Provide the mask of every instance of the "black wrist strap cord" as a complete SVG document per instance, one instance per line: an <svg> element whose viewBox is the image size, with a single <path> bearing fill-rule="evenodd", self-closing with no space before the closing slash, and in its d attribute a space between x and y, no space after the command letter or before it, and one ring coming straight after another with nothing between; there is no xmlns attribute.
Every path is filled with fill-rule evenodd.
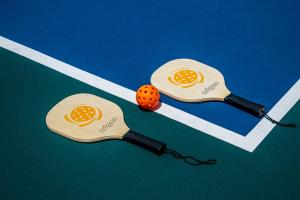
<svg viewBox="0 0 300 200"><path fill-rule="evenodd" d="M175 150L167 149L168 148L164 149L164 153L169 154L170 154L175 158L179 159L183 159L187 164L192 165L211 165L216 164L217 161L215 159L205 160L205 161L194 158L196 157L188 156L184 156L176 151Z"/></svg>
<svg viewBox="0 0 300 200"><path fill-rule="evenodd" d="M243 98L232 93L230 94L224 98L224 102L238 108L255 116L255 117L262 118L264 117L265 118L271 122L277 125L284 127L296 127L296 124L291 123L285 124L286 123L281 123L271 118L267 113L264 105L258 104Z"/></svg>
<svg viewBox="0 0 300 200"><path fill-rule="evenodd" d="M185 156L181 154L174 150L168 149L165 143L159 141L140 134L131 130L123 136L123 140L129 142L145 149L154 153L158 155L167 154L171 154L174 158L179 159L183 159L187 164L192 165L211 165L216 164L216 160L215 159L205 160L200 160L192 156Z"/></svg>
<svg viewBox="0 0 300 200"><path fill-rule="evenodd" d="M264 117L273 123L279 126L285 127L289 127L293 128L296 127L296 124L291 123L285 124L287 123L281 123L273 119L268 115L266 114L268 113L264 113Z"/></svg>

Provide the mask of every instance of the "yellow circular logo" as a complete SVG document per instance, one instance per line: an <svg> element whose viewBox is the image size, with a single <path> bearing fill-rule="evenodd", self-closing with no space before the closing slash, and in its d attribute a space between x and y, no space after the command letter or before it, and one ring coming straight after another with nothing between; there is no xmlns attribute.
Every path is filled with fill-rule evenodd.
<svg viewBox="0 0 300 200"><path fill-rule="evenodd" d="M180 86L183 88L187 88L192 86L196 84L197 83L201 83L204 81L204 77L202 73L194 71L195 70L185 69L181 69L176 71L175 72L175 73L167 78L172 83Z"/></svg>
<svg viewBox="0 0 300 200"><path fill-rule="evenodd" d="M86 105L81 105L79 106L78 106L71 111L70 114L64 116L65 120L72 123L78 124L78 126L85 126L91 123L96 120L100 120L102 116L102 112L98 108Z"/></svg>

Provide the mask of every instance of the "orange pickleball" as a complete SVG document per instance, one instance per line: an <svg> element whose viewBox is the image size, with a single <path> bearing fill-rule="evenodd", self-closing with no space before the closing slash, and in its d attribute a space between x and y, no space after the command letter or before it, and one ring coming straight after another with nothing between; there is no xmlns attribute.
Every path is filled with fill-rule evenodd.
<svg viewBox="0 0 300 200"><path fill-rule="evenodd" d="M157 109L160 103L160 95L158 89L151 85L143 85L137 90L136 95L136 100L138 104L142 109L149 110L153 110Z"/></svg>

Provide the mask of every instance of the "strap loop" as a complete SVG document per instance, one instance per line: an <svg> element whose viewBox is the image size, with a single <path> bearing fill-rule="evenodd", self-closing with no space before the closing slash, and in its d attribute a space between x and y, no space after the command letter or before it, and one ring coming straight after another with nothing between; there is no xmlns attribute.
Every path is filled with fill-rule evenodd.
<svg viewBox="0 0 300 200"><path fill-rule="evenodd" d="M211 165L216 164L217 161L214 159L207 160L205 161L199 160L191 156L184 156L176 151L175 150L167 149L168 148L164 149L164 153L170 154L175 158L179 159L183 159L187 164L192 165Z"/></svg>
<svg viewBox="0 0 300 200"><path fill-rule="evenodd" d="M279 126L286 127L295 128L296 126L296 124L290 124L292 123L289 124L281 123L273 119L268 115L267 114L265 111L264 116L264 117L273 123Z"/></svg>

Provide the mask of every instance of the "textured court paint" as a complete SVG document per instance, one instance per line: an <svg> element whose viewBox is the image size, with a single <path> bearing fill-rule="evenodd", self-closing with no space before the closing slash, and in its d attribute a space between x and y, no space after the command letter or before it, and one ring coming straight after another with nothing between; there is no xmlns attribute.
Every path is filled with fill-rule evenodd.
<svg viewBox="0 0 300 200"><path fill-rule="evenodd" d="M133 104L52 70L8 51L0 49L0 68L5 69L5 73L0 73L0 85L2 94L0 100L2 106L0 118L1 126L0 154L1 166L1 199L95 199L130 199L134 200L147 199L242 199L248 200L274 199L298 199L300 183L300 138L299 129L288 129L280 127L276 127L253 153L249 153L233 146L213 138L206 134L195 134L200 132L155 113L141 111ZM117 141L88 144L76 143L54 134L46 127L45 117L50 108L66 96L80 92L89 92L110 99L119 105L124 111L126 123L136 131L166 142L170 146L185 154L194 155L202 159L213 158L218 159L218 164L210 167L195 167L187 165L183 162L174 162L174 158L166 156L159 157L132 145ZM300 115L300 104L298 103L282 121L286 122L298 120Z"/></svg>
<svg viewBox="0 0 300 200"><path fill-rule="evenodd" d="M276 103L300 77L300 61L299 57L300 37L299 13L300 1L290 0L268 0L258 1L214 0L208 1L186 0L183 4L181 0L154 1L150 0L112 1L85 1L73 0L71 4L67 1L50 1L28 0L23 2L19 1L0 1L0 19L3 25L0 29L0 34L6 37L44 53L97 76L104 78L134 91L141 85L149 83L150 76L156 68L169 60L177 58L190 58L201 61L218 69L224 76L229 90L248 99L264 105L270 110ZM178 102L162 95L163 101L168 104L230 130L245 135L258 123L258 119L229 106L221 103L190 104Z"/></svg>
<svg viewBox="0 0 300 200"><path fill-rule="evenodd" d="M135 97L135 92L126 88L99 77L67 64L34 50L2 37L0 35L0 43L2 47L21 55L32 60L57 71L78 80L104 91L117 96L133 103L136 103ZM220 139L240 147L240 148L247 149L247 145L243 146L244 145L243 140L244 137L238 134L197 117L173 107L166 104L162 103L161 107L156 112L164 115L170 118L185 124Z"/></svg>
<svg viewBox="0 0 300 200"><path fill-rule="evenodd" d="M250 132L246 137L244 137L236 133L202 119L163 103L161 106L156 112L196 129L204 132L217 138L227 142L248 151L252 152L269 133L269 132L276 126L266 119L262 119ZM7 39L0 36L0 44L5 48L26 57L27 58L42 64L50 68L76 79L102 90L115 95L131 102L136 103L134 96L134 92L128 89L111 82L79 69L57 60L34 50ZM300 79L294 85L275 105L268 114L274 119L278 121L287 113L300 98Z"/></svg>

